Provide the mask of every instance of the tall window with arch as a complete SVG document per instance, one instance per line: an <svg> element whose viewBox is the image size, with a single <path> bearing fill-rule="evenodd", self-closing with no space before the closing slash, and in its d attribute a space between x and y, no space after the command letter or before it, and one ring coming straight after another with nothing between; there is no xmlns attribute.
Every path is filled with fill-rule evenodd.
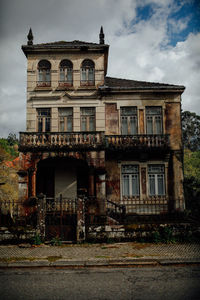
<svg viewBox="0 0 200 300"><path fill-rule="evenodd" d="M40 60L38 64L38 77L37 86L46 87L51 86L51 63L47 60Z"/></svg>
<svg viewBox="0 0 200 300"><path fill-rule="evenodd" d="M65 59L60 62L60 76L59 85L62 86L72 86L73 84L73 65L71 61L66 59Z"/></svg>
<svg viewBox="0 0 200 300"><path fill-rule="evenodd" d="M82 63L81 68L81 85L84 86L84 85L89 86L87 85L91 86L95 85L95 65L93 61L89 59L85 59Z"/></svg>

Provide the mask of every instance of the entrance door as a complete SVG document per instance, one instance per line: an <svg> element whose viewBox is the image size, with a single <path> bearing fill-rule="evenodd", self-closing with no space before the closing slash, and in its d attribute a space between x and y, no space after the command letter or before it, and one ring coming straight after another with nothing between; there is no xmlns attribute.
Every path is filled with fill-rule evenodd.
<svg viewBox="0 0 200 300"><path fill-rule="evenodd" d="M55 178L55 171L53 166L45 161L41 161L38 165L37 169L36 184L36 192L38 196L41 192L42 193L47 196L45 197L52 198L54 197L55 188L54 186Z"/></svg>

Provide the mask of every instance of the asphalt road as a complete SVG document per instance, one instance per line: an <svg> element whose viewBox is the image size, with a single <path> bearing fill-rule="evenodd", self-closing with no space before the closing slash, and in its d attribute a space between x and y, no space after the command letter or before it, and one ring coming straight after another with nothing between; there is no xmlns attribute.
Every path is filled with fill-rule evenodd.
<svg viewBox="0 0 200 300"><path fill-rule="evenodd" d="M0 300L8 299L17 300L47 299L84 300L88 299L97 300L108 300L112 299L119 300L139 299L146 300L168 299L173 300L185 300L200 299L200 266L157 267L116 268L78 269L73 270L65 269L56 269L52 268L46 269L14 269L0 270Z"/></svg>

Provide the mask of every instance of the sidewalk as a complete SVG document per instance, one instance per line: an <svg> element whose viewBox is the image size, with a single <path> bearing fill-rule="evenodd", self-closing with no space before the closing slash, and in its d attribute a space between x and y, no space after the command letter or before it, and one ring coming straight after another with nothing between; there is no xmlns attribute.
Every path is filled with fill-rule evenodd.
<svg viewBox="0 0 200 300"><path fill-rule="evenodd" d="M147 265L158 265L181 264L200 264L200 244L161 244L139 243L127 242L129 243L97 244L82 244L55 246L44 245L32 247L29 244L19 245L0 246L0 268L15 267L86 267L109 266L124 266Z"/></svg>

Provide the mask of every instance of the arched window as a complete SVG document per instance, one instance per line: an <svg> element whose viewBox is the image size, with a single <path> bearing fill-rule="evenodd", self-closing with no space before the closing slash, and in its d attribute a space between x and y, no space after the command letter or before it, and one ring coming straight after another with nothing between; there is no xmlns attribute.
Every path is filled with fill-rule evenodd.
<svg viewBox="0 0 200 300"><path fill-rule="evenodd" d="M60 78L59 85L63 86L72 86L73 84L73 65L71 61L66 59L60 62Z"/></svg>
<svg viewBox="0 0 200 300"><path fill-rule="evenodd" d="M81 69L81 85L94 85L95 83L95 76L94 74L95 70L95 66L93 61L88 59L86 59L82 62Z"/></svg>
<svg viewBox="0 0 200 300"><path fill-rule="evenodd" d="M39 60L38 67L38 81L37 85L40 86L51 86L51 65L49 61L45 60L41 60L40 62Z"/></svg>

